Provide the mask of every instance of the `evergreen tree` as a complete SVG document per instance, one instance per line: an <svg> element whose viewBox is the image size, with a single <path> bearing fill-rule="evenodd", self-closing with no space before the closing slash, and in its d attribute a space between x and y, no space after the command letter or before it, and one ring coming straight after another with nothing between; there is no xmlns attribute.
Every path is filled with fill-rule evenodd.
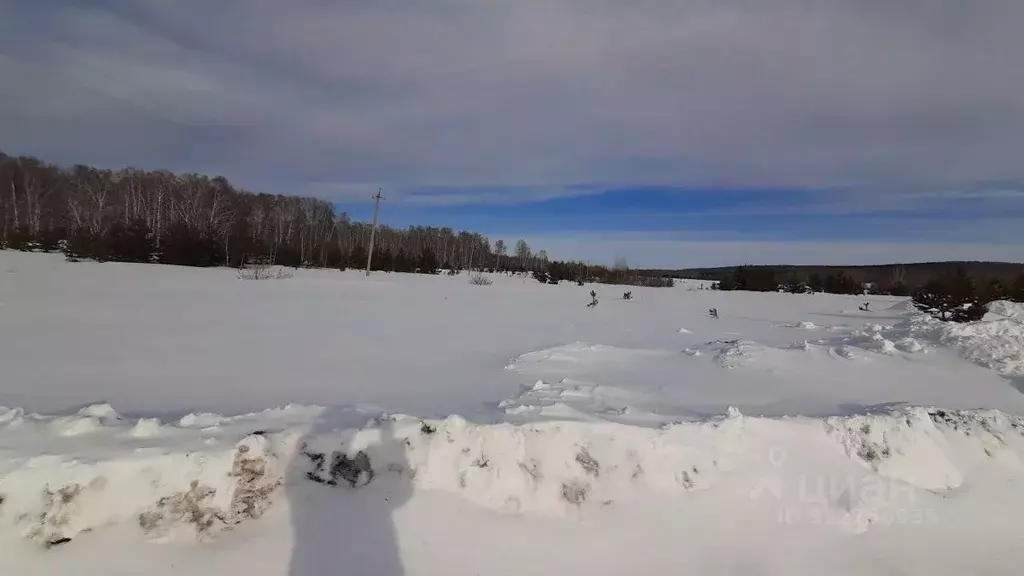
<svg viewBox="0 0 1024 576"><path fill-rule="evenodd" d="M980 320L984 315L986 311L983 300L978 293L973 279L969 277L963 269L958 269L956 273L929 282L913 294L913 303L916 308L931 315L940 320L946 321L965 322Z"/></svg>
<svg viewBox="0 0 1024 576"><path fill-rule="evenodd" d="M1009 290L1008 297L1015 302L1024 303L1024 273L1023 273L1017 277L1013 285Z"/></svg>

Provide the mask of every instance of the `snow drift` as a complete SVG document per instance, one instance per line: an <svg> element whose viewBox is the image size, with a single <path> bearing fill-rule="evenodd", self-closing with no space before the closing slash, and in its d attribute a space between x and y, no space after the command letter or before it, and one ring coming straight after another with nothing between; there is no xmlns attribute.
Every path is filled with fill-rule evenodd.
<svg viewBox="0 0 1024 576"><path fill-rule="evenodd" d="M318 431L330 411L302 406L221 420L216 427L200 429L142 419L134 423L117 416L109 406L91 407L74 417L51 417L0 409L0 490L3 531L11 530L45 547L69 543L83 533L118 524L133 524L149 539L210 538L241 523L258 520L269 507L289 505L284 493L287 483L317 483L352 491L376 482L403 481L417 490L448 492L485 509L508 514L570 515L585 507L619 506L639 497L659 493L672 498L700 498L699 493L725 490L729 498L747 500L767 494L781 502L796 496L784 493L777 469L763 463L765 454L784 453L797 462L820 438L844 453L852 468L877 482L898 481L911 499L917 491L930 494L957 490L978 467L997 468L1017 476L1024 474L1024 420L995 411L949 411L907 406L882 413L823 419L804 418L774 419L744 417L737 411L705 421L683 422L652 428L605 422L547 422L477 425L458 417L426 421L405 416L378 416L359 428ZM861 493L844 495L844 503L824 503L847 517L841 528L862 532L899 502L877 501ZM787 474L834 474L832 470L811 457L808 465ZM18 438L33 438L39 449L35 455L10 450ZM280 428L253 431L259 422Z"/></svg>
<svg viewBox="0 0 1024 576"><path fill-rule="evenodd" d="M232 271L63 262L58 258L0 252L7 274L0 275L0 362L5 368L0 404L24 408L0 408L0 547L9 573L78 573L131 574L232 573L304 576L327 574L607 574L624 572L720 574L1017 573L1024 562L1012 510L1024 507L1019 488L1024 468L1021 306L995 302L982 322L961 325L936 322L895 298L639 289L637 303L605 298L596 310L583 307L590 287L550 286L497 274L486 291L455 278L300 270L285 283L240 283Z"/></svg>
<svg viewBox="0 0 1024 576"><path fill-rule="evenodd" d="M1024 304L1002 301L989 303L989 311L981 321L967 323L943 322L925 314L907 313L906 318L893 326L866 324L863 328L839 339L840 344L852 344L865 349L889 353L900 351L912 353L925 352L930 347L947 347L958 351L961 356L979 365L1010 377L1024 376Z"/></svg>

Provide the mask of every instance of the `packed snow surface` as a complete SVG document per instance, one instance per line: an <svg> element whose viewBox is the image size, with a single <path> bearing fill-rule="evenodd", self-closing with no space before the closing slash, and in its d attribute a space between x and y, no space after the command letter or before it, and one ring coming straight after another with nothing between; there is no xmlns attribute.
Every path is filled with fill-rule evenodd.
<svg viewBox="0 0 1024 576"><path fill-rule="evenodd" d="M466 278L301 270L291 279L243 282L231 271L141 265L67 263L57 256L0 252L0 407L0 565L11 574L562 574L709 574L1020 573L1024 558L1015 511L1024 509L1024 306L993 302L984 321L964 325L937 322L898 298L713 292L690 280L670 289L634 289L635 301L616 299L615 286L542 285L531 279L495 275L492 286L471 286ZM586 308L591 288L605 295L596 308ZM867 299L873 312L856 309Z"/></svg>

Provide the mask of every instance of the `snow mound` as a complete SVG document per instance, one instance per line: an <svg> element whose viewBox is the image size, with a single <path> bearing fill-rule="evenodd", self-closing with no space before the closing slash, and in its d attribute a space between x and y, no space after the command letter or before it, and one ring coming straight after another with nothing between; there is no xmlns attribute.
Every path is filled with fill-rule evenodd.
<svg viewBox="0 0 1024 576"><path fill-rule="evenodd" d="M707 347L712 353L715 361L721 366L727 368L733 368L750 365L757 364L760 359L764 357L768 348L762 344L752 341L738 339L734 340L719 340L708 342Z"/></svg>
<svg viewBox="0 0 1024 576"><path fill-rule="evenodd" d="M926 352L929 347L939 346L955 349L963 357L979 365L1011 377L1024 375L1024 324L1013 317L1002 313L1014 314L1020 305L1009 303L994 303L998 314L989 313L984 320L966 323L943 322L925 314L916 314L893 326L869 325L840 338L836 343L891 355L898 351L909 353Z"/></svg>
<svg viewBox="0 0 1024 576"><path fill-rule="evenodd" d="M522 425L476 425L457 416L425 422L411 417L399 416L381 420L355 434L320 437L309 443L305 451L321 455L343 450L349 455L364 453L376 474L401 475L418 488L455 493L485 508L504 513L531 513L560 516L570 515L580 506L621 502L648 491L678 494L710 488L731 462L742 435L742 418L737 416L705 422L681 424L656 429L611 423L545 422Z"/></svg>
<svg viewBox="0 0 1024 576"><path fill-rule="evenodd" d="M110 453L104 459L90 460L75 454L41 455L12 461L9 453L0 466L0 491L3 495L4 519L24 537L47 547L66 542L84 532L115 524L137 524L143 533L157 540L180 534L202 539L247 520L258 518L271 503L280 484L284 463L275 456L287 444L288 434L275 437L252 435L232 445L211 447L203 451L137 449Z"/></svg>
<svg viewBox="0 0 1024 576"><path fill-rule="evenodd" d="M619 365L654 357L670 355L665 350L633 349L604 345L578 342L527 353L519 356L506 366L506 370L516 370L526 374L534 368L553 369L572 369L579 366Z"/></svg>
<svg viewBox="0 0 1024 576"><path fill-rule="evenodd" d="M949 323L937 328L927 329L931 333L937 333L939 342L944 345L958 348L964 357L978 364L992 369L1009 376L1017 376L1024 375L1024 323L1009 319L1000 319L961 324Z"/></svg>
<svg viewBox="0 0 1024 576"><path fill-rule="evenodd" d="M209 428L218 426L225 420L224 417L218 414L206 413L190 413L180 419L179 426L189 428Z"/></svg>
<svg viewBox="0 0 1024 576"><path fill-rule="evenodd" d="M802 321L797 323L786 324L785 327L790 328L794 328L808 330L816 330L820 327L812 322L806 321Z"/></svg>
<svg viewBox="0 0 1024 576"><path fill-rule="evenodd" d="M572 517L583 507L619 505L650 496L701 498L700 494L724 490L720 501L738 503L770 494L782 504L791 504L788 483L795 478L836 476L849 479L822 505L852 517L842 528L860 532L870 528L872 519L906 503L892 498L916 498L957 489L981 466L999 466L1015 477L1024 477L1024 419L995 411L947 411L931 408L910 407L846 417L770 419L745 417L733 408L722 416L650 427L609 422L547 421L474 424L457 415L435 421L403 416L380 416L359 428L323 427L330 411L296 410L226 418L217 435L143 419L133 427L123 420L103 426L87 449L56 437L65 450L28 450L53 418L38 416L17 426L18 410L0 409L4 425L0 432L0 494L4 495L0 532L11 529L45 547L69 542L83 532L120 524L132 525L152 540L206 540L243 522L257 521L270 508L288 500L283 488L307 482L354 490L375 482L405 482L419 490L446 492L498 513ZM883 494L859 489L853 482L894 483ZM758 464L758 453L787 454L788 465L774 456L768 469ZM839 445L846 458L834 461L834 451L821 451L821 443ZM135 433L140 427L150 433L160 429L160 443ZM262 422L279 428L253 431L251 426ZM529 393L544 393L551 388L539 382Z"/></svg>
<svg viewBox="0 0 1024 576"><path fill-rule="evenodd" d="M886 311L899 312L912 313L916 312L916 308L914 307L912 299L909 299L893 304L884 309Z"/></svg>
<svg viewBox="0 0 1024 576"><path fill-rule="evenodd" d="M131 435L137 438L149 438L159 436L163 433L160 420L155 418L143 418L138 420L131 432Z"/></svg>
<svg viewBox="0 0 1024 576"><path fill-rule="evenodd" d="M90 417L105 421L117 420L121 418L119 414L113 408L110 404L101 404L91 405L83 408L79 411L79 415Z"/></svg>
<svg viewBox="0 0 1024 576"><path fill-rule="evenodd" d="M1024 322L1024 303L1019 303L1008 301L993 301L987 305L987 313L982 320L989 321L1007 319L1015 320L1019 322Z"/></svg>
<svg viewBox="0 0 1024 576"><path fill-rule="evenodd" d="M508 420L521 422L542 419L565 419L583 421L604 421L609 418L617 420L626 415L631 421L642 413L632 405L650 400L643 394L608 385L601 385L569 378L562 378L556 383L549 383L539 380L531 387L524 389L517 398L502 400L497 407L503 410Z"/></svg>

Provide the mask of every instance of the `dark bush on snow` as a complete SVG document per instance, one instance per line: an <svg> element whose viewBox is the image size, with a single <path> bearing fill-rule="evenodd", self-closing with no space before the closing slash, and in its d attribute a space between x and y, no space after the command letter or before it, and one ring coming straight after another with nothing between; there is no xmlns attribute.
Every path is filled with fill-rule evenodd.
<svg viewBox="0 0 1024 576"><path fill-rule="evenodd" d="M980 320L986 312L985 303L978 291L972 278L961 268L955 273L929 282L919 290L915 291L913 295L913 304L917 309L943 321L966 322Z"/></svg>

